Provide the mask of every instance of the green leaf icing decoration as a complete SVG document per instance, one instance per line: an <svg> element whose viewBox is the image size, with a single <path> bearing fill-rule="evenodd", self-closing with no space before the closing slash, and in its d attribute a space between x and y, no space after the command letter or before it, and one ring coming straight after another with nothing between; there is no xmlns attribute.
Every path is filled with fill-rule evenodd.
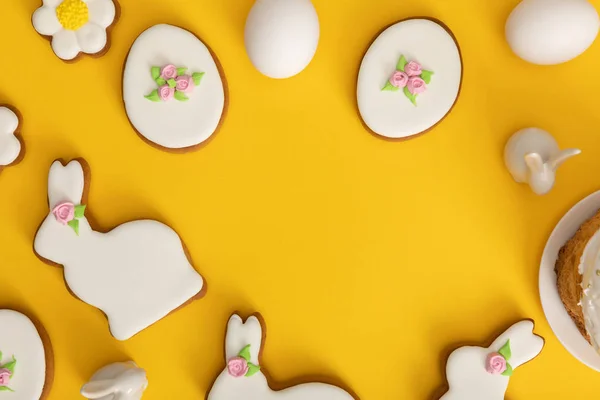
<svg viewBox="0 0 600 400"><path fill-rule="evenodd" d="M196 72L192 74L192 78L194 82L195 86L198 86L200 83L205 73L203 72L200 73Z"/></svg>
<svg viewBox="0 0 600 400"><path fill-rule="evenodd" d="M175 99L179 101L187 101L190 99L183 93L185 92L179 91L175 91L174 96Z"/></svg>
<svg viewBox="0 0 600 400"><path fill-rule="evenodd" d="M511 365L507 362L506 365L506 369L501 375L509 377L512 376L513 372L513 369Z"/></svg>
<svg viewBox="0 0 600 400"><path fill-rule="evenodd" d="M388 81L384 87L383 86L382 91L398 91L401 89L399 88L394 86Z"/></svg>
<svg viewBox="0 0 600 400"><path fill-rule="evenodd" d="M148 95L144 97L154 102L159 102L161 101L158 93L158 90L154 90L154 91Z"/></svg>
<svg viewBox="0 0 600 400"><path fill-rule="evenodd" d="M80 220L74 219L70 221L69 220L68 224L75 232L78 236L79 234L79 221Z"/></svg>
<svg viewBox="0 0 600 400"><path fill-rule="evenodd" d="M512 356L510 345L510 339L509 339L504 346L502 346L498 352L506 361L509 361Z"/></svg>
<svg viewBox="0 0 600 400"><path fill-rule="evenodd" d="M183 75L186 73L187 69L186 67L179 67L178 66L177 71L178 76Z"/></svg>
<svg viewBox="0 0 600 400"><path fill-rule="evenodd" d="M158 79L160 77L160 73L161 69L160 67L152 67L151 70L151 75L154 80Z"/></svg>
<svg viewBox="0 0 600 400"><path fill-rule="evenodd" d="M401 55L396 67L396 70L403 72L405 67L408 62L404 55Z"/></svg>
<svg viewBox="0 0 600 400"><path fill-rule="evenodd" d="M435 72L424 70L423 70L420 76L425 82L427 84L429 84L431 81L432 76L434 73Z"/></svg>
<svg viewBox="0 0 600 400"><path fill-rule="evenodd" d="M177 84L176 83L175 79L170 79L167 81L167 85L168 84L170 88L175 88Z"/></svg>
<svg viewBox="0 0 600 400"><path fill-rule="evenodd" d="M408 89L408 87L405 87L403 91L406 96L415 106L417 105L416 100L417 95L413 95Z"/></svg>
<svg viewBox="0 0 600 400"><path fill-rule="evenodd" d="M13 392L15 391L6 386L0 386L0 391L8 391Z"/></svg>
<svg viewBox="0 0 600 400"><path fill-rule="evenodd" d="M245 376L248 377L250 377L257 373L260 369L260 366L258 366L249 362L248 365L248 370Z"/></svg>
<svg viewBox="0 0 600 400"><path fill-rule="evenodd" d="M243 358L248 362L250 362L251 355L250 354L250 346L252 345L247 345L239 352L238 356Z"/></svg>
<svg viewBox="0 0 600 400"><path fill-rule="evenodd" d="M85 213L86 205L79 205L74 207L74 217L77 218L83 218Z"/></svg>
<svg viewBox="0 0 600 400"><path fill-rule="evenodd" d="M10 379L14 376L15 370L17 364L17 360L13 354L11 361L3 365L0 365L0 369L5 369L9 371L10 373L9 379ZM0 391L7 391L14 392L14 390L7 386L0 386ZM0 351L0 361L2 358L2 354Z"/></svg>
<svg viewBox="0 0 600 400"><path fill-rule="evenodd" d="M155 82L160 86L162 86L166 84L167 82L164 78L160 77L159 77L155 79Z"/></svg>

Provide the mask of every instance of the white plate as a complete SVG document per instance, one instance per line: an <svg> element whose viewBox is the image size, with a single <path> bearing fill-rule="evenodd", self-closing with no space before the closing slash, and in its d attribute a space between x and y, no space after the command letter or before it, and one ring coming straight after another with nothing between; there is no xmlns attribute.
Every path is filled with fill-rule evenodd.
<svg viewBox="0 0 600 400"><path fill-rule="evenodd" d="M590 368L600 371L600 356L581 334L568 314L559 296L556 281L556 276L554 269L559 250L576 232L580 226L600 209L600 190L583 199L567 212L554 229L547 243L542 256L539 277L539 288L542 306L547 319L552 330L564 347L575 357Z"/></svg>

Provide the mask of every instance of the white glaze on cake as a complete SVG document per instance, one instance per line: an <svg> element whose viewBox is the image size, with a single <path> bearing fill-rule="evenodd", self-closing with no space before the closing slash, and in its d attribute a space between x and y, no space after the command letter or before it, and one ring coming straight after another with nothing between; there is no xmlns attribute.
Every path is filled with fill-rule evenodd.
<svg viewBox="0 0 600 400"><path fill-rule="evenodd" d="M321 383L308 383L295 386L279 391L270 390L266 377L261 371L249 377L234 377L230 375L226 367L214 383L208 396L207 400L323 400L354 400L352 396L345 391L335 386ZM250 345L250 362L259 366L259 355L262 343L262 328L259 320L253 316L249 317L245 322L235 313L228 322L225 347L226 353L226 361L236 356L245 346Z"/></svg>
<svg viewBox="0 0 600 400"><path fill-rule="evenodd" d="M582 284L583 294L581 300L581 305L583 313L586 330L591 338L592 345L598 350L600 350L600 231L597 231L590 239L586 245L578 267L578 271L582 276Z"/></svg>
<svg viewBox="0 0 600 400"><path fill-rule="evenodd" d="M174 26L162 24L149 28L138 37L132 46L126 62L123 79L123 97L128 118L134 127L143 137L160 146L169 149L182 149L198 145L208 139L217 129L223 115L225 104L225 92L219 69L208 48L192 33ZM152 78L150 71L153 66L163 67L170 64L187 67L190 71L205 72L201 82L194 90L187 101L152 102L143 97L157 88L157 84Z"/></svg>
<svg viewBox="0 0 600 400"><path fill-rule="evenodd" d="M391 138L405 138L427 131L445 117L454 105L460 89L462 77L462 63L458 46L451 34L443 27L437 23L427 19L410 19L393 25L378 36L365 55L360 68L357 87L357 98L359 111L364 122L374 133ZM424 69L435 72L434 76L425 93L418 96L418 103L416 107L400 92L381 91L392 74L401 55L422 65Z"/></svg>
<svg viewBox="0 0 600 400"><path fill-rule="evenodd" d="M503 400L510 377L498 374L494 375L486 371L486 359L489 354L496 352L510 340L512 355L509 362L515 371L518 367L536 357L541 351L544 345L544 340L533 333L534 323L526 320L517 323L512 326L495 340L488 348L469 346L462 347L454 351L448 359L446 373L449 389L447 393L441 397L441 400Z"/></svg>
<svg viewBox="0 0 600 400"><path fill-rule="evenodd" d="M181 240L175 231L160 222L149 220L142 220L124 223L106 234L92 230L85 216L79 220L79 236L70 226L62 225L50 211L36 235L34 245L35 252L44 259L64 266L65 280L71 291L83 301L102 310L106 314L112 334L116 339L125 340L158 321L199 293L203 286L203 279L193 268L188 260ZM85 185L84 172L79 161L72 161L65 167L58 160L51 166L48 182L48 198L51 211L58 204L65 202L80 205Z"/></svg>
<svg viewBox="0 0 600 400"><path fill-rule="evenodd" d="M14 374L11 378L8 386L15 392L5 391L0 392L0 400L39 400L43 392L46 379L46 359L44 345L36 328L29 318L22 314L11 310L0 310L0 350L2 354L0 365L4 365L12 360L13 354L17 361Z"/></svg>
<svg viewBox="0 0 600 400"><path fill-rule="evenodd" d="M19 122L17 115L7 107L0 107L0 167L9 165L17 159L21 151L21 143L15 135Z"/></svg>

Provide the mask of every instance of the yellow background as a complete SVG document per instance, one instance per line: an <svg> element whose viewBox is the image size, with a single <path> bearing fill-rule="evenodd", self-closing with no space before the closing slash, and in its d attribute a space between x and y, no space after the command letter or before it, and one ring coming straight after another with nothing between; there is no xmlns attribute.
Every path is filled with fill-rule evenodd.
<svg viewBox="0 0 600 400"><path fill-rule="evenodd" d="M224 363L223 344L225 324L232 311L263 313L269 332L262 363L278 382L313 374L341 379L364 400L437 399L446 385L443 370L450 351L464 343L487 344L495 334L521 318L534 318L537 332L547 339L541 356L518 370L510 381L508 399L583 399L598 395L600 376L571 357L552 334L541 309L537 285L539 261L545 241L558 220L576 201L599 188L600 146L598 109L600 42L573 62L551 68L529 65L512 54L503 37L503 23L518 0L374 0L368 1L314 0L322 28L318 53L308 68L296 78L280 81L265 78L252 67L243 48L243 22L254 0L121 0L122 16L112 33L113 45L105 57L66 64L53 55L49 43L34 31L29 19L41 0L2 0L0 32L0 103L10 103L22 112L26 156L22 163L0 172L0 306L19 308L40 319L50 334L55 352L55 379L50 400L79 398L78 389L97 368L114 361L132 359L148 370L150 385L144 400L201 399ZM62 270L42 263L32 252L33 235L47 212L46 175L53 159L85 157L93 173L88 209L104 229L138 218L154 218L169 224L183 237L197 268L208 282L208 295L124 343L111 338L103 314L73 297L65 288ZM144 143L131 129L121 101L121 71L130 45L144 29L158 23L170 23L192 30L215 50L229 80L229 112L221 130L207 146L185 155L167 154ZM421 15L440 18L455 32L464 56L464 78L461 96L453 112L434 131L408 142L387 142L365 131L355 108L355 86L360 59L379 30L397 20ZM545 197L534 196L526 186L514 183L502 163L505 140L517 129L534 125L550 130L563 146L581 147L584 153L561 168L555 189Z"/></svg>

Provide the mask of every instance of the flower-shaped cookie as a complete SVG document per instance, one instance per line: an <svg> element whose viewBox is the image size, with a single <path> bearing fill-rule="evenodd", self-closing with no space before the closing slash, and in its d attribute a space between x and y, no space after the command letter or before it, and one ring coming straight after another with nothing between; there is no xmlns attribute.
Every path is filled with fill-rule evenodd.
<svg viewBox="0 0 600 400"><path fill-rule="evenodd" d="M21 144L15 134L19 124L19 120L16 114L7 107L0 107L0 169L4 166L6 166L14 162L18 157L21 151Z"/></svg>
<svg viewBox="0 0 600 400"><path fill-rule="evenodd" d="M52 36L51 43L54 53L63 60L73 60L81 52L89 54L97 54L105 49L108 42L106 29L114 23L116 15L116 8L113 0L43 0L43 5L34 12L32 19L33 25L37 32L45 36Z"/></svg>

